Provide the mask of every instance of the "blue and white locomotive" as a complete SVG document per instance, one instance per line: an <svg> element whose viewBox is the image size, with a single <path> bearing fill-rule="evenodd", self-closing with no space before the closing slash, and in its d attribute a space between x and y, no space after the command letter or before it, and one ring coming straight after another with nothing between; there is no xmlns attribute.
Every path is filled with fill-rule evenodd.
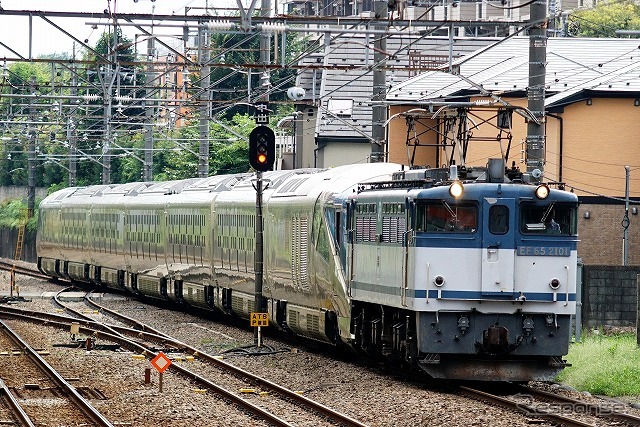
<svg viewBox="0 0 640 427"><path fill-rule="evenodd" d="M272 324L297 335L334 344L345 344L373 356L418 366L437 378L489 380L550 380L563 366L571 335L570 319L576 307L577 196L566 191L522 182L523 175L500 161L491 161L487 169L426 169L405 171L395 164L367 164L318 169L266 172L268 185L263 194L264 236L264 274L263 297ZM255 197L251 173L167 182L102 185L60 190L41 201L38 243L38 267L49 275L113 288L246 318L254 311Z"/></svg>

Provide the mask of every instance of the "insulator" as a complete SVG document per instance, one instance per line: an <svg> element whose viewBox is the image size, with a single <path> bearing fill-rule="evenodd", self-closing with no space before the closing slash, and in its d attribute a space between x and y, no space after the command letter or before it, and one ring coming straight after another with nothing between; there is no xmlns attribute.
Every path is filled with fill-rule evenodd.
<svg viewBox="0 0 640 427"><path fill-rule="evenodd" d="M286 30L286 25L281 23L264 23L257 26L262 31L273 33L284 33Z"/></svg>
<svg viewBox="0 0 640 427"><path fill-rule="evenodd" d="M93 94L95 95L86 95L82 96L83 100L86 101L96 101L100 99L100 96Z"/></svg>
<svg viewBox="0 0 640 427"><path fill-rule="evenodd" d="M211 21L206 23L206 28L210 30L215 30L219 31L224 30L229 30L235 28L235 24L230 22L229 20L223 20L221 21Z"/></svg>
<svg viewBox="0 0 640 427"><path fill-rule="evenodd" d="M128 96L114 96L115 100L122 103L129 103L132 101L132 97Z"/></svg>

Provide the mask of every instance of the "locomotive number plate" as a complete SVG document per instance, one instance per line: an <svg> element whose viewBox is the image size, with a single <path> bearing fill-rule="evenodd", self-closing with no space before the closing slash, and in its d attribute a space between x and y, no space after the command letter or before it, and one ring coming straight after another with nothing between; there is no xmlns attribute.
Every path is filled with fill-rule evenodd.
<svg viewBox="0 0 640 427"><path fill-rule="evenodd" d="M540 246L518 246L516 254L519 256L566 256L566 257L570 256L570 247Z"/></svg>

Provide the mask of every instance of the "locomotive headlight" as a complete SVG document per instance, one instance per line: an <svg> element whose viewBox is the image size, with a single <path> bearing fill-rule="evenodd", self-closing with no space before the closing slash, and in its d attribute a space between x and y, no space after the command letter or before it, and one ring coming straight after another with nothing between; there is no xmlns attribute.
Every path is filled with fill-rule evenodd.
<svg viewBox="0 0 640 427"><path fill-rule="evenodd" d="M536 188L535 193L535 195L537 198L542 200L547 198L549 196L550 190L547 184L541 184Z"/></svg>
<svg viewBox="0 0 640 427"><path fill-rule="evenodd" d="M449 188L449 192L452 197L457 199L457 198L461 197L464 191L464 188L461 182L456 180L451 184Z"/></svg>
<svg viewBox="0 0 640 427"><path fill-rule="evenodd" d="M444 277L439 275L434 278L434 283L437 287L441 287L444 285L445 281Z"/></svg>
<svg viewBox="0 0 640 427"><path fill-rule="evenodd" d="M553 290L557 290L560 286L560 282L559 279L555 278L554 278L550 281L549 285Z"/></svg>

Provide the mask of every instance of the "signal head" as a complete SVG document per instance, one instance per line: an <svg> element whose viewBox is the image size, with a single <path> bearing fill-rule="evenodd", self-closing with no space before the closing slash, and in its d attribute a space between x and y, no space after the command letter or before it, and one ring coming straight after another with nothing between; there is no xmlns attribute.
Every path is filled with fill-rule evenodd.
<svg viewBox="0 0 640 427"><path fill-rule="evenodd" d="M265 172L271 169L275 160L275 135L273 130L266 126L258 126L252 130L249 136L249 160L252 167L257 171Z"/></svg>

